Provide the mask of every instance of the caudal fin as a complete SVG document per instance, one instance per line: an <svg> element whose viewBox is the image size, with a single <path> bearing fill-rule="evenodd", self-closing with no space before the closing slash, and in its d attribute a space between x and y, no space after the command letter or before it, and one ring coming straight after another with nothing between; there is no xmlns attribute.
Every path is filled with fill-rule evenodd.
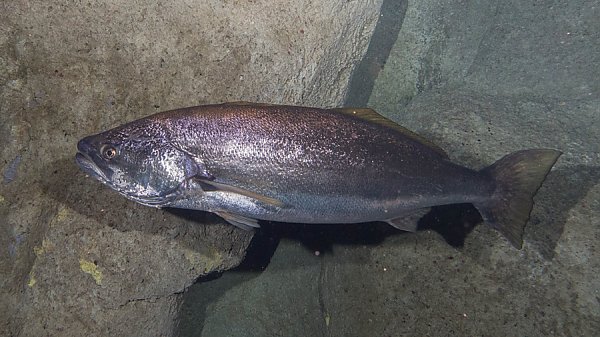
<svg viewBox="0 0 600 337"><path fill-rule="evenodd" d="M502 158L492 165L482 170L482 172L491 176L495 180L496 188L491 198L486 202L474 204L482 216L485 222L498 230L510 241L512 245L518 248L522 247L524 229L533 206L533 197L540 187L546 176L560 155L560 151L549 149L533 149L514 152Z"/></svg>

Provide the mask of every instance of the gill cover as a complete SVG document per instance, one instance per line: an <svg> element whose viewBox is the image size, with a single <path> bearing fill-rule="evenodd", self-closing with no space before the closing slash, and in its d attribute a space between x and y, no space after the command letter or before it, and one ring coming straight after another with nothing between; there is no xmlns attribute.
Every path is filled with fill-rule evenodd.
<svg viewBox="0 0 600 337"><path fill-rule="evenodd" d="M78 161L81 167L91 175L130 199L147 205L158 206L167 204L177 193L184 182L199 173L198 167L192 158L180 150L169 141L169 136L166 130L155 124L134 122L109 131L82 139L78 145L79 152Z"/></svg>

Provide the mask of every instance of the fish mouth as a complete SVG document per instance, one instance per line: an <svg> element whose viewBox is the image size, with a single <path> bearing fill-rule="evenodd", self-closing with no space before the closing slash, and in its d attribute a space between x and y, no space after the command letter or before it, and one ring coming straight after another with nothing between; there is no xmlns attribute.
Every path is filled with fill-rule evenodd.
<svg viewBox="0 0 600 337"><path fill-rule="evenodd" d="M109 185L109 180L107 175L96 163L90 154L94 153L93 141L90 138L92 137L87 137L77 142L77 148L78 152L75 158L76 162L81 169L87 174L108 185Z"/></svg>
<svg viewBox="0 0 600 337"><path fill-rule="evenodd" d="M95 178L103 183L108 185L115 188L109 184L109 181L106 175L94 162L89 156L81 152L76 154L76 161L79 167L87 174Z"/></svg>

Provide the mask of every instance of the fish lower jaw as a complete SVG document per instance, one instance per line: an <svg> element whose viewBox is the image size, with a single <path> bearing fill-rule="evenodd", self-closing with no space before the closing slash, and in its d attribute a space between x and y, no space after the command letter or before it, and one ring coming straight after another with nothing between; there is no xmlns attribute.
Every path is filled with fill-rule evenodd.
<svg viewBox="0 0 600 337"><path fill-rule="evenodd" d="M104 172L100 170L93 160L89 158L86 154L79 152L76 156L76 161L78 165L81 169L83 171L88 175L102 182L103 183L108 185L108 179Z"/></svg>

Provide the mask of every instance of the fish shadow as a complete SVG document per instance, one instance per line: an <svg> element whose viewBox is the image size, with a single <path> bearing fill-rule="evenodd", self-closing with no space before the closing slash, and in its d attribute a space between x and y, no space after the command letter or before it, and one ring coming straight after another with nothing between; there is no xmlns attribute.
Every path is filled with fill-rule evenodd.
<svg viewBox="0 0 600 337"><path fill-rule="evenodd" d="M281 239L287 239L301 243L306 249L316 252L320 255L333 254L333 245L360 246L376 246L383 242L387 237L399 235L411 235L411 233L399 230L383 222L376 222L349 224L306 224L271 222L262 221L261 228L256 231L244 260L236 269L255 272L260 272L267 267ZM462 247L468 234L483 220L475 208L470 203L433 207L427 214L418 220L418 231L427 230L432 230L440 234L449 245L458 248Z"/></svg>
<svg viewBox="0 0 600 337"><path fill-rule="evenodd" d="M363 107L367 106L377 79L386 63L393 47L397 40L408 6L408 1L388 0L384 0L381 5L380 12L385 14L380 15L371 37L371 39L365 54L362 59L356 66L352 74L345 99L345 106Z"/></svg>
<svg viewBox="0 0 600 337"><path fill-rule="evenodd" d="M48 167L52 173L50 178L42 181L41 184L42 192L58 202L68 207L86 218L102 224L117 227L116 223L120 223L124 224L133 223L130 212L137 212L138 206L102 184L96 180L87 176L78 167L75 160L65 159L61 159L51 163ZM119 228L124 231L129 228ZM149 208L148 211L156 211Z"/></svg>

